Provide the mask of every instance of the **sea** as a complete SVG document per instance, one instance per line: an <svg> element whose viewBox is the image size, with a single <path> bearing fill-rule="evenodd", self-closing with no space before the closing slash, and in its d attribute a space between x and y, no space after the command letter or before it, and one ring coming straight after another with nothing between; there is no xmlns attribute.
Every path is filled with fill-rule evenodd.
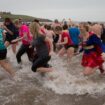
<svg viewBox="0 0 105 105"><path fill-rule="evenodd" d="M99 70L96 70L96 72L90 76L85 77L81 74L84 69L81 65L82 54L74 56L68 64L67 59L66 54L64 57L60 58L57 54L53 54L51 59L49 63L51 65L54 70L51 72L43 75L37 72L35 73L31 71L31 65L32 67L31 61L30 63L27 56L25 53L22 57L22 68L19 68L18 63L17 65L16 57L13 53L10 46L8 49L7 58L7 62L9 61L11 64L13 68L16 73L13 79L0 65L0 105L105 105L105 76L100 75ZM19 44L17 49L17 51L20 46L20 44Z"/></svg>

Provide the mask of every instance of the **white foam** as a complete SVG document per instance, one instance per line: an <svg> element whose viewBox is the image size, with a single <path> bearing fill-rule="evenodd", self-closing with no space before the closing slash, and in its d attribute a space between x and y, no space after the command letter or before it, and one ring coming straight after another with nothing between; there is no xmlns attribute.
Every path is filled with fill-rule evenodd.
<svg viewBox="0 0 105 105"><path fill-rule="evenodd" d="M70 65L68 64L67 64L66 60L59 58L58 55L53 55L52 60L50 62L51 65L53 66L54 70L52 73L47 73L45 78L43 80L41 77L38 73L33 73L31 70L31 65L28 60L26 55L24 55L23 57L22 55L23 63L23 68L19 70L16 70L17 72L15 77L16 83L19 82L25 82L25 78L28 81L27 77L33 80L35 78L41 83L42 83L44 87L51 89L56 93L59 94L75 94L79 95L88 93L90 94L101 93L105 93L105 78L100 78L98 73L95 74L91 77L86 78L86 77L80 75L83 68L80 65L81 59L81 55L77 56L73 58ZM8 54L13 65L16 63L14 56L12 56L11 49ZM54 78L52 79L54 80L47 79L50 77ZM1 82L0 85L4 86L3 82L2 84ZM11 59L12 57L12 61Z"/></svg>
<svg viewBox="0 0 105 105"><path fill-rule="evenodd" d="M91 79L95 77L90 78L88 77L89 78L80 75L80 74L76 74L76 72L78 73L79 70L81 73L81 68L77 68L75 72L75 75L70 74L70 73L67 68L67 66L64 67L63 65L66 65L65 62L64 62L59 58L56 56L54 57L57 59L53 59L52 63L56 70L57 71L55 71L52 73L48 74L49 78L50 76L54 76L57 78L54 78L54 80L45 81L45 82L44 86L53 90L54 91L56 92L54 93L63 94L75 94L79 95L88 93L91 94L99 93L104 91L105 93L105 82L104 82L100 80L99 83L96 79L97 82L95 82ZM73 63L78 62L78 58L76 61L76 58L74 62L73 60ZM97 80L99 75L97 74L93 76L97 76L97 78L96 78ZM72 67L68 69L71 71L72 73ZM76 65L71 65L74 66L76 67ZM77 66L79 65L78 63Z"/></svg>

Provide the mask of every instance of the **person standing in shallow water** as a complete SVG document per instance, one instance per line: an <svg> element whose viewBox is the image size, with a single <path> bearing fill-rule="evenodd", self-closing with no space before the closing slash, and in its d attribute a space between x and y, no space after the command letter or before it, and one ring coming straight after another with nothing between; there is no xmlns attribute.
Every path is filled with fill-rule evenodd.
<svg viewBox="0 0 105 105"><path fill-rule="evenodd" d="M31 61L32 63L33 57L33 50L34 49L30 48L29 49L30 43L32 40L32 35L30 33L29 27L26 25L24 24L23 26L20 22L19 25L19 36L22 42L22 44L18 51L16 55L17 61L19 65L20 68L22 66L22 62L21 57L23 54L27 53L27 54L29 61Z"/></svg>
<svg viewBox="0 0 105 105"><path fill-rule="evenodd" d="M105 73L105 70L104 70L102 65L104 61L102 57L102 54L105 52L102 52L102 45L101 40L98 36L96 32L95 33L96 28L97 27L93 26L93 30L94 34L90 35L89 34L89 28L88 26L84 26L82 30L81 28L81 33L83 36L82 48L81 51L84 51L82 61L82 63L81 63L84 68L83 74L85 75L89 75L95 72L95 71L97 67L100 71L102 75L103 74Z"/></svg>
<svg viewBox="0 0 105 105"><path fill-rule="evenodd" d="M56 44L58 45L62 45L63 46L59 52L58 53L61 58L65 53L67 53L68 61L69 62L73 56L74 54L74 45L69 34L68 30L68 26L66 25L64 25L63 27L63 31L62 28L58 26L57 28L56 26L56 30L61 36L61 41Z"/></svg>
<svg viewBox="0 0 105 105"><path fill-rule="evenodd" d="M36 55L33 62L32 68L31 68L33 72L37 72L35 71L43 73L48 72L54 71L53 70L50 66L49 68L48 62L51 58L51 54L53 50L53 46L49 38L45 36L44 37L41 33L40 35L40 27L38 23L34 22L33 21L30 25L30 29L32 36L33 34L33 38L32 47L34 47L36 50ZM49 49L46 43L49 43L50 47L50 52Z"/></svg>
<svg viewBox="0 0 105 105"><path fill-rule="evenodd" d="M0 66L2 67L13 77L15 74L9 62L6 61L7 50L4 44L3 35L3 30L0 25Z"/></svg>
<svg viewBox="0 0 105 105"><path fill-rule="evenodd" d="M17 38L17 30L15 26L10 18L5 18L5 21L3 27L6 31L5 45L7 48L10 44L12 46L12 50L15 55L16 53L16 43L12 43L12 39L13 40Z"/></svg>

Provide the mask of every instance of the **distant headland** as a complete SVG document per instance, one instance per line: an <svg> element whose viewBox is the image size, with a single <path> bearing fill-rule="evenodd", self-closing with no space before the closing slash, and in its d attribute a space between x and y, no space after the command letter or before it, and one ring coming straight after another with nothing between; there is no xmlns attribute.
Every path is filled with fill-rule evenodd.
<svg viewBox="0 0 105 105"><path fill-rule="evenodd" d="M23 21L27 22L34 21L32 20L37 19L41 22L52 22L52 21L48 19L38 18L32 16L22 15L13 14L10 12L0 11L0 22L4 21L4 19L8 17L14 20L15 19L22 18Z"/></svg>

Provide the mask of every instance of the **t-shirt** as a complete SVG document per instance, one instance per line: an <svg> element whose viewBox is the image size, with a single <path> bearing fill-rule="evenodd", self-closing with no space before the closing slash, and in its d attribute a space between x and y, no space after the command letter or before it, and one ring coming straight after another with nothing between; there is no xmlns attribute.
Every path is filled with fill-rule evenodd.
<svg viewBox="0 0 105 105"><path fill-rule="evenodd" d="M17 30L14 24L12 23L8 25L5 26L12 32L13 32L13 35L12 35L8 32L6 32L7 37L8 36L11 36L15 38L18 36L17 33L18 35Z"/></svg>
<svg viewBox="0 0 105 105"><path fill-rule="evenodd" d="M39 36L35 39L34 39L32 44L36 49L36 50L38 57L44 56L48 56L49 54L49 52L48 47L45 41L45 36L41 35Z"/></svg>
<svg viewBox="0 0 105 105"><path fill-rule="evenodd" d="M69 35L69 32L68 31L64 31L63 33L62 31L62 36L61 41L64 42L64 37L65 39L67 36L68 41L66 45L65 43L66 46L71 45L73 45L73 43Z"/></svg>
<svg viewBox="0 0 105 105"><path fill-rule="evenodd" d="M75 27L71 27L70 29L69 27L69 33L72 40L74 44L74 45L78 45L79 44L79 40L80 30L79 29Z"/></svg>
<svg viewBox="0 0 105 105"><path fill-rule="evenodd" d="M4 30L0 29L0 50L6 49L5 44L4 46L3 34L2 35L3 31Z"/></svg>
<svg viewBox="0 0 105 105"><path fill-rule="evenodd" d="M22 43L25 45L31 44L30 43L32 40L32 35L30 33L29 27L25 25L22 25L19 30L19 36L21 37L25 37L22 39ZM26 33L26 36L24 36L24 33Z"/></svg>

